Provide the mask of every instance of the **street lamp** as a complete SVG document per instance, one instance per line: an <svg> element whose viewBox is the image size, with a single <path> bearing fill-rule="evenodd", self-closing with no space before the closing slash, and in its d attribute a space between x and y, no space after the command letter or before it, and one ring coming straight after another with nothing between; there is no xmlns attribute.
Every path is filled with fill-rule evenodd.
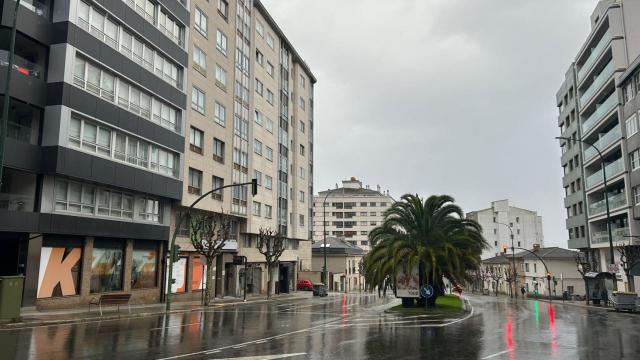
<svg viewBox="0 0 640 360"><path fill-rule="evenodd" d="M496 221L495 222L495 217L494 219L494 223L506 226L510 231L511 245L512 255L513 277L514 275L514 287L511 295L517 299L517 272L515 260L515 256L514 237L513 233L512 228L510 225Z"/></svg>
<svg viewBox="0 0 640 360"><path fill-rule="evenodd" d="M611 224L610 217L610 211L608 195L607 182L605 166L605 161L603 156L601 152L595 145L579 139L574 139L567 137L555 137L559 140L564 140L568 142L572 141L576 141L590 146L594 148L597 152L601 161L601 165L603 176L603 180L604 190L606 209L607 227L609 242L609 247L610 263L611 265L615 264L614 257L612 234ZM617 281L613 282L615 283L617 288Z"/></svg>
<svg viewBox="0 0 640 360"><path fill-rule="evenodd" d="M324 198L323 203L323 259L324 263L323 270L323 281L328 290L329 286L327 275L327 251L326 232L327 234L326 227L326 202L327 198L330 194L339 189L337 188L328 190Z"/></svg>

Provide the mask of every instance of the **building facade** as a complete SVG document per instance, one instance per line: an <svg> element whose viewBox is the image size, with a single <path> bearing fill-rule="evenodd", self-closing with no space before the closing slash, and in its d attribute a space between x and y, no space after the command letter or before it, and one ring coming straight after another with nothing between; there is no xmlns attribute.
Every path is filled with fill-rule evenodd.
<svg viewBox="0 0 640 360"><path fill-rule="evenodd" d="M343 238L351 244L356 245L366 251L370 250L369 239L369 232L374 228L382 223L384 219L384 213L394 201L388 191L382 192L379 185L375 191L367 187L363 189L362 182L353 177L351 179L342 181L342 187L319 192L314 198L313 211L313 241L323 240L323 230L327 236Z"/></svg>
<svg viewBox="0 0 640 360"><path fill-rule="evenodd" d="M222 212L234 218L232 233L215 265L215 296L239 296L244 288L244 268L233 264L233 256L246 256L249 264L247 277L247 293L266 293L267 276L264 258L256 248L259 229L276 229L287 238L287 249L280 258L280 265L274 274L275 293L294 291L297 271L311 269L310 213L313 188L313 88L316 78L259 0L191 0L189 4L192 24L187 40L190 56L186 91L191 94L191 103L187 110L185 158L182 170L185 175L181 200L174 212L174 224L188 206L205 192L225 185L248 182L255 177L259 183L258 194L252 198L249 187L227 188L203 199L196 207L196 211L204 213ZM177 243L181 248L182 260L174 265L178 284L190 284L173 289L182 298L199 298L205 269L203 261L190 244L186 222L178 231Z"/></svg>
<svg viewBox="0 0 640 360"><path fill-rule="evenodd" d="M490 208L467 213L466 217L479 223L482 227L482 232L483 236L488 242L489 248L484 250L481 256L482 259L492 258L502 251L505 246L510 249L512 245L511 236L513 233L513 246L521 248L531 248L535 245L544 246L544 241L542 225L542 217L537 215L535 211L510 206L508 200L493 201Z"/></svg>
<svg viewBox="0 0 640 360"><path fill-rule="evenodd" d="M329 290L345 292L360 291L365 289L364 277L361 272L361 262L365 252L362 248L342 239L334 237L327 237L326 249L328 286ZM313 271L323 272L324 264L325 247L324 242L315 242L312 247L312 267Z"/></svg>
<svg viewBox="0 0 640 360"><path fill-rule="evenodd" d="M6 65L15 2L4 0L2 4L0 35L1 83L11 76L10 101L8 126L0 200L0 240L3 245L0 275L25 275L23 305L47 308L85 304L101 293L125 291L132 293L132 304L161 301L164 255L170 227L172 203L182 198L186 96L187 40L190 13L182 2L171 0L108 1L74 0L57 2L46 0L21 2L18 12L15 65L10 71Z"/></svg>
<svg viewBox="0 0 640 360"><path fill-rule="evenodd" d="M556 97L559 111L558 124L561 136L572 140L560 140L562 152L561 163L564 170L563 183L567 216L568 243L570 248L582 250L599 267L598 271L608 271L611 262L603 166L606 176L612 238L614 246L623 243L639 244L629 236L640 235L640 228L635 211L636 200L634 194L640 178L635 172L638 168L640 140L634 138L638 130L638 117L637 96L639 88L637 70L640 52L640 26L636 20L640 15L640 2L627 0L601 0L590 17L591 31L575 58ZM620 267L617 276L619 289L624 289L629 281ZM614 262L619 264L619 254L614 248Z"/></svg>

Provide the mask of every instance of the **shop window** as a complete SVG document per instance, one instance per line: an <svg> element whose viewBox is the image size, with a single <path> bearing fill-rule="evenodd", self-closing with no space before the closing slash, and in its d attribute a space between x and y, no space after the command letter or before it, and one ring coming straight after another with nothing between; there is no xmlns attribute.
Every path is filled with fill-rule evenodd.
<svg viewBox="0 0 640 360"><path fill-rule="evenodd" d="M93 293L99 293L117 291L122 290L123 260L123 251L122 247L116 248L101 248L98 240L98 246L93 249L91 270L90 291Z"/></svg>
<svg viewBox="0 0 640 360"><path fill-rule="evenodd" d="M134 248L132 254L132 263L131 288L134 289L153 288L157 286L157 254L158 256L157 246L141 246L134 244Z"/></svg>

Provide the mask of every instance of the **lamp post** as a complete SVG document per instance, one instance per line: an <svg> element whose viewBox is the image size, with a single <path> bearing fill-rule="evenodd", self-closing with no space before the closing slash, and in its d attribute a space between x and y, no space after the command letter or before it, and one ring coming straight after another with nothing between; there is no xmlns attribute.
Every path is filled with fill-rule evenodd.
<svg viewBox="0 0 640 360"><path fill-rule="evenodd" d="M226 188L250 185L252 186L252 194L254 197L257 193L257 179L252 179L251 182L232 184L210 190L203 194L190 205L186 212L178 215L173 234L171 240L169 250L173 251L175 244L178 231L184 219L186 214L190 213L196 204L200 202L204 198L215 192ZM165 310L167 314L170 311L171 305L171 288L173 281L173 271L174 257L170 255L168 278L168 283L166 291L166 301ZM167 321L168 323L168 316Z"/></svg>
<svg viewBox="0 0 640 360"><path fill-rule="evenodd" d="M555 137L559 140L564 140L568 142L575 141L588 145L594 148L597 152L601 161L601 165L603 176L603 180L605 201L606 209L607 227L609 242L609 247L610 263L611 265L615 264L614 257L612 234L611 224L610 217L610 209L609 204L607 184L606 171L605 161L603 156L601 152L595 145L579 139L574 139L567 137ZM617 279L614 283L617 289Z"/></svg>
<svg viewBox="0 0 640 360"><path fill-rule="evenodd" d="M328 290L329 286L327 275L327 253L326 230L326 202L327 198L330 194L339 189L337 188L328 190L323 200L323 263L324 261L323 270L323 281Z"/></svg>
<svg viewBox="0 0 640 360"><path fill-rule="evenodd" d="M551 278L551 274L547 266L547 265L541 257L534 252L530 250L523 248L518 247L519 250L522 250L527 252L533 255L539 260L540 260L545 268L547 281L548 283L548 292L549 301L552 302L551 291L551 286L550 282Z"/></svg>
<svg viewBox="0 0 640 360"><path fill-rule="evenodd" d="M11 31L10 40L7 69L4 89L4 93L2 113L0 120L0 186L2 185L4 154L4 146L7 133L7 126L9 114L10 98L10 89L11 77L13 68L15 48L16 28L18 14L18 10L20 5L20 0L16 0L13 21Z"/></svg>
<svg viewBox="0 0 640 360"><path fill-rule="evenodd" d="M513 233L512 228L511 226L505 223L494 221L494 223L505 226L509 229L510 233L511 242L512 258L513 273L514 279L514 287L511 295L517 299L517 271L515 261L515 256L514 237Z"/></svg>

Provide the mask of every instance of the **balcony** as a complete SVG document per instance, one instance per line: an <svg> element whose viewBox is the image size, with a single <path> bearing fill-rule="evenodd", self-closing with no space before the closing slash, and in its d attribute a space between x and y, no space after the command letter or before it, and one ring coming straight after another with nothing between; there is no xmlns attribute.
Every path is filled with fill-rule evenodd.
<svg viewBox="0 0 640 360"><path fill-rule="evenodd" d="M593 145L602 151L615 142L619 140L622 136L620 124L616 126L608 132L600 137ZM593 146L588 146L584 151L584 162L586 163L598 154L596 150Z"/></svg>
<svg viewBox="0 0 640 360"><path fill-rule="evenodd" d="M585 134L597 124L602 118L605 115L612 111L618 104L618 100L617 93L613 92L603 103L596 105L596 109L587 119L582 122L582 126L583 134Z"/></svg>
<svg viewBox="0 0 640 360"><path fill-rule="evenodd" d="M628 239L624 237L629 235L629 227L622 228L612 229L612 240L615 242L619 241L628 240ZM602 231L594 232L592 236L592 244L608 243L609 239L608 232L609 231L606 230Z"/></svg>
<svg viewBox="0 0 640 360"><path fill-rule="evenodd" d="M613 195L609 195L609 205L610 211L627 205L626 193L620 193ZM589 216L594 216L598 214L602 213L606 211L606 203L605 199L598 201L590 204L588 212L589 212Z"/></svg>
<svg viewBox="0 0 640 360"><path fill-rule="evenodd" d="M596 61L600 56L603 52L609 43L611 37L609 32L607 31L595 47L591 49L590 55L584 63L580 68L578 72L578 82L582 81Z"/></svg>
<svg viewBox="0 0 640 360"><path fill-rule="evenodd" d="M605 166L607 178L609 179L618 174L624 171L624 163L623 158L619 158L619 159ZM586 187L590 188L594 186L603 181L603 175L602 169L587 177L586 182Z"/></svg>
<svg viewBox="0 0 640 360"><path fill-rule="evenodd" d="M48 19L49 5L43 1L35 0L21 0L20 5L28 9L33 12L37 15L42 17L46 19Z"/></svg>
<svg viewBox="0 0 640 360"><path fill-rule="evenodd" d="M14 53L13 65L13 69L19 73L23 75L35 78L42 79L42 68L38 65L29 61L18 55ZM7 67L9 63L8 60L9 52L5 50L0 50L0 67Z"/></svg>
<svg viewBox="0 0 640 360"><path fill-rule="evenodd" d="M606 81L610 79L613 74L615 69L613 62L614 61L610 61L600 73L593 81L593 82L580 98L580 102L581 106L585 106L588 102L602 86Z"/></svg>

